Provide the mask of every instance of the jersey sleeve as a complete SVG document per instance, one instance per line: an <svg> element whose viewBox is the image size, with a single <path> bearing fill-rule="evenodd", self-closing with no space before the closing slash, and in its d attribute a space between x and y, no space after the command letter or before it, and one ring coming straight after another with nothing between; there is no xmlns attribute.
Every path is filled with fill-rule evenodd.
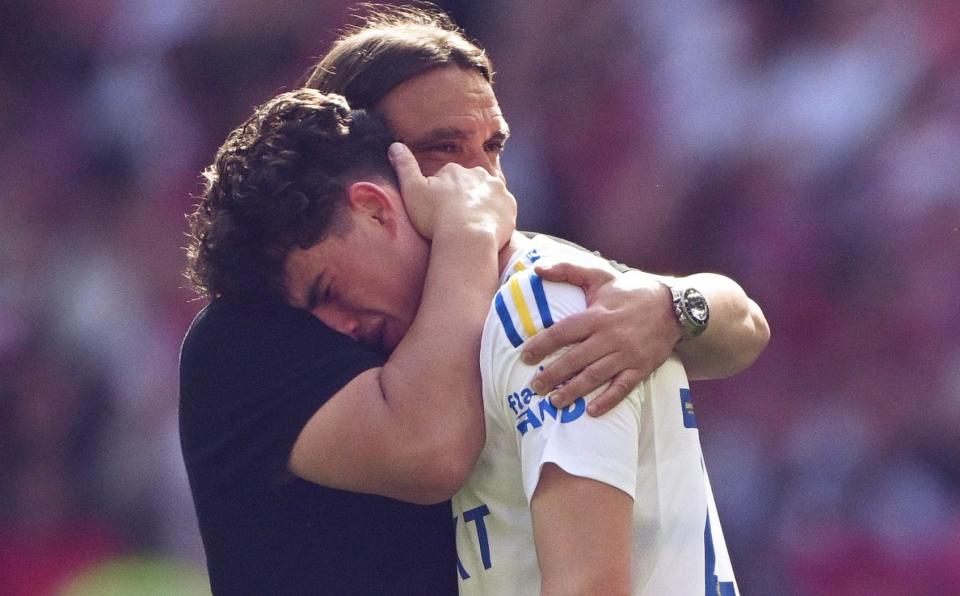
<svg viewBox="0 0 960 596"><path fill-rule="evenodd" d="M495 315L491 315L489 356L486 364L492 393L487 405L498 423L513 429L521 462L524 491L529 502L537 486L543 465L552 462L568 473L606 483L623 491L635 499L637 471L638 434L640 430L640 393L637 389L622 403L603 416L596 418L586 413L586 404L603 389L577 399L573 404L561 409L554 408L546 397L536 394L530 387L531 380L544 364L532 366L523 363L519 357L524 343L535 334L567 316L586 309L584 292L575 286L544 281L528 269L514 274L494 298Z"/></svg>

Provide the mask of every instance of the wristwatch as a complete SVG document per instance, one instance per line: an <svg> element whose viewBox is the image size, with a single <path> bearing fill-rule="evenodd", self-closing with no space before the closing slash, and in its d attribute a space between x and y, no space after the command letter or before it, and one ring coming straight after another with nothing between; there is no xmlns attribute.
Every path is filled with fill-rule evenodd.
<svg viewBox="0 0 960 596"><path fill-rule="evenodd" d="M709 306L703 294L694 288L680 288L668 286L671 292L673 308L683 333L681 341L699 336L706 330L709 319Z"/></svg>

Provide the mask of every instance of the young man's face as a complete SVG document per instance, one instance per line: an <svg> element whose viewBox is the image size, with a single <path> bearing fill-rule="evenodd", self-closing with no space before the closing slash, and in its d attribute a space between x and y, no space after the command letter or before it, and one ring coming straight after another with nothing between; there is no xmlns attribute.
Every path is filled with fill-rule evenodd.
<svg viewBox="0 0 960 596"><path fill-rule="evenodd" d="M406 217L399 192L387 182L351 184L347 207L341 217L349 218L342 230L332 232L317 244L307 249L294 249L287 257L285 267L287 298L291 305L307 310L331 328L377 351L388 353L396 347L411 325L419 305L429 257L429 243L418 235Z"/></svg>
<svg viewBox="0 0 960 596"><path fill-rule="evenodd" d="M509 128L503 116L491 86L477 71L456 66L445 66L430 70L406 81L389 92L379 103L376 109L384 118L397 139L409 146L416 157L424 175L432 175L446 163L453 162L468 168L483 167L491 174L502 178L500 156L509 133Z"/></svg>

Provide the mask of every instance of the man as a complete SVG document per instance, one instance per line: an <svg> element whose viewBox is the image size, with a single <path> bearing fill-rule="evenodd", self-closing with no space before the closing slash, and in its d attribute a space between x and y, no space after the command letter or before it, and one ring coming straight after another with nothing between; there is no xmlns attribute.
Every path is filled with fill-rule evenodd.
<svg viewBox="0 0 960 596"><path fill-rule="evenodd" d="M399 136L415 135L419 125L439 134L440 145L414 145L426 171L437 175L424 179L407 166L399 180L415 222L419 211L436 214L416 229L433 240L419 308L412 322L393 315L341 316L330 321L338 336L311 316L324 296L338 298L342 289L331 276L319 275L305 252L317 242L315 197L345 190L325 177L302 187L269 187L270 175L253 183L244 177L247 160L257 158L250 142L269 121L258 116L232 134L208 175L208 188L193 218L192 277L200 291L214 300L196 319L185 340L181 360L181 428L184 453L216 593L303 593L322 585L337 593L441 593L455 589L454 577L445 573L454 563L449 507L417 508L386 499L336 490L362 491L421 503L447 499L466 479L484 440L476 365L483 319L496 286L496 255L509 227L502 206L512 204L499 171L499 143L507 128L462 138L463 127L447 127L448 113L403 115L401 80L375 103L397 102L384 112ZM681 333L664 287L639 272L617 276L595 269L558 270L555 276L580 275L604 316L571 317L551 329L567 329L559 337L583 341L545 371L547 386L584 369L553 397L558 408L572 402L583 392L615 376L599 414L669 355ZM729 279L708 277L699 282L714 311L708 332L680 344L685 357L704 374L728 374L749 363L766 343L766 328L759 311ZM376 88L387 52L354 69L349 80ZM484 98L480 121L499 112L485 79L473 95ZM448 64L428 55L408 83ZM381 265L371 284L396 283L397 269ZM549 330L528 343L545 353L558 343ZM396 340L398 327L411 329L386 359L379 351ZM264 172L282 174L288 155L279 153ZM486 166L487 172L440 166L445 161ZM309 136L294 153L307 151L321 140ZM417 35L444 30L435 24L419 28ZM423 209L432 200L454 211ZM337 262L369 267L343 254ZM401 151L399 165L412 165L412 156ZM394 54L393 69L407 62ZM662 308L652 318L652 302Z"/></svg>
<svg viewBox="0 0 960 596"><path fill-rule="evenodd" d="M591 263L599 258L544 236L529 238L515 233L497 254L501 285L490 306L483 332L480 357L486 430L485 445L468 483L453 497L461 594L593 594L736 593L736 587L704 466L687 379L679 359L671 358L638 387L625 402L600 418L586 415L586 406L600 391L561 409L528 387L537 367L521 363L522 344L556 322L586 308L585 293L574 286L543 281L533 270L545 261ZM393 350L413 322L432 251L420 234L429 234L434 216L426 209L407 210L383 158L356 153L381 165L364 168L355 164L340 177L345 192L326 196L332 217L324 228L318 219L319 242L290 252L286 281L292 302L310 310L321 321L361 342ZM339 127L350 131L317 151L352 155L370 129L323 118L330 97L304 91L284 95L266 106L267 119L286 120L285 129ZM273 184L296 188L332 173L320 166L334 159L300 158L287 135L267 135L275 155L290 155ZM312 449L321 440L327 456L338 447L309 424L291 453L290 469L299 476L325 484L350 483L327 473ZM403 188L415 190L423 181L413 160L395 161ZM248 162L245 177L258 179L257 168L272 168L273 152L256 162ZM354 456L362 463L366 447L359 444ZM386 330L378 321L394 321L396 326ZM392 280L384 278L384 270L397 270Z"/></svg>
<svg viewBox="0 0 960 596"><path fill-rule="evenodd" d="M592 402L591 413L600 415L622 399L640 381L675 352L681 358L691 378L724 378L749 366L765 347L770 334L760 308L730 279L716 275L699 274L671 281L635 271L620 275L593 267L588 270L562 266L544 272L545 278L554 281L576 280L587 287L591 307L532 339L523 352L528 363L535 363L565 345L572 348L542 371L533 384L543 392L562 384L551 397L559 405L565 405L612 379L604 393ZM466 39L445 14L412 7L374 6L359 27L347 31L315 66L305 84L323 92L343 95L352 107L380 112L397 138L410 147L427 176L449 161L468 167L478 166L503 179L499 159L510 132L492 89L493 65L483 49ZM662 281L681 289L696 288L710 305L710 329L692 341L678 342L680 336L668 289Z"/></svg>
<svg viewBox="0 0 960 596"><path fill-rule="evenodd" d="M544 594L698 594L734 596L737 588L703 459L689 383L680 360L672 356L637 387L624 402L599 418L584 413L600 389L561 409L529 387L538 368L520 360L524 343L555 323L586 309L584 292L575 286L544 281L534 271L550 262L589 263L598 257L543 236L528 238L517 234L501 252L501 285L487 316L480 353L487 441L469 481L452 499L457 525L458 573L461 595L510 594L518 596Z"/></svg>

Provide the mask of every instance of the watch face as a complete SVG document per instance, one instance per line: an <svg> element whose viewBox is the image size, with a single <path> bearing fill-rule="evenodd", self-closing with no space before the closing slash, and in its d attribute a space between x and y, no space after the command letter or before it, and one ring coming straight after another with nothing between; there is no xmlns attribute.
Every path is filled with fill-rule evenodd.
<svg viewBox="0 0 960 596"><path fill-rule="evenodd" d="M688 289L684 295L684 306L690 320L698 326L706 325L709 315L709 311L706 300L700 292L694 289Z"/></svg>

